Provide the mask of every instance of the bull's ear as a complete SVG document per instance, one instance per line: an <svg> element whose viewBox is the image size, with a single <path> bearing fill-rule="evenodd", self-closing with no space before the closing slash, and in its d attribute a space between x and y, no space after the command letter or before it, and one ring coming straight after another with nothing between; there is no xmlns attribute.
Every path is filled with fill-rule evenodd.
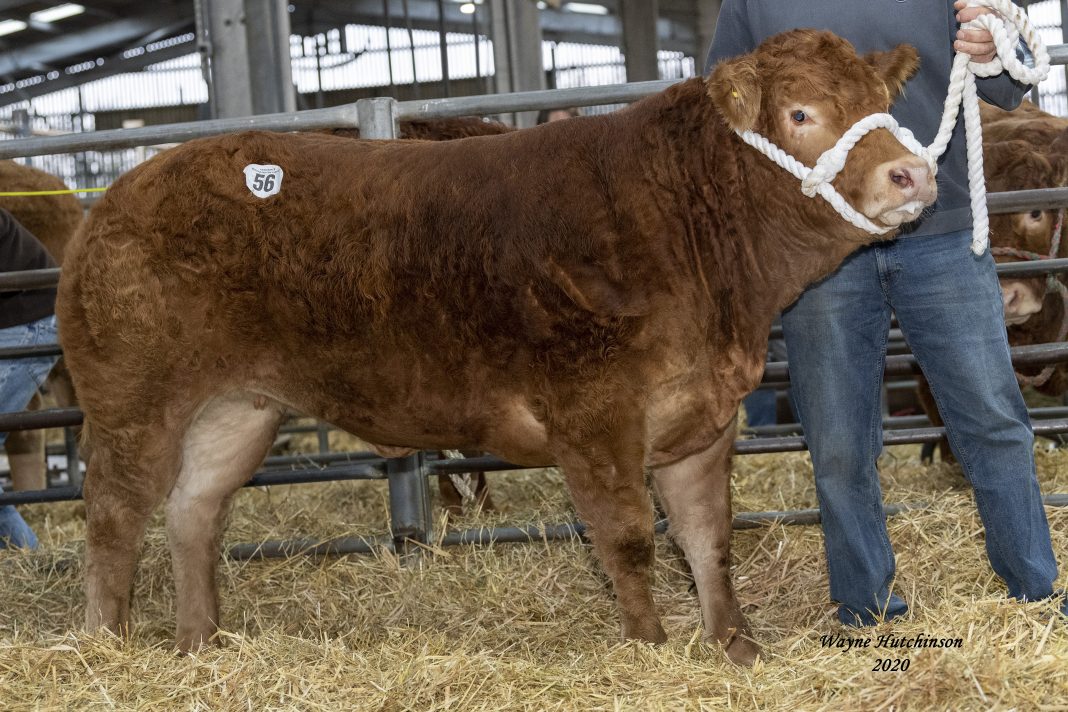
<svg viewBox="0 0 1068 712"><path fill-rule="evenodd" d="M755 59L746 55L742 57L724 61L716 65L706 83L708 92L714 104L731 128L737 131L754 130L759 115L761 102L761 91Z"/></svg>
<svg viewBox="0 0 1068 712"><path fill-rule="evenodd" d="M883 80L888 90L889 99L891 103L897 98L908 79L912 77L919 68L920 62L916 49L910 45L902 44L887 52L872 52L863 57L864 61L871 65Z"/></svg>

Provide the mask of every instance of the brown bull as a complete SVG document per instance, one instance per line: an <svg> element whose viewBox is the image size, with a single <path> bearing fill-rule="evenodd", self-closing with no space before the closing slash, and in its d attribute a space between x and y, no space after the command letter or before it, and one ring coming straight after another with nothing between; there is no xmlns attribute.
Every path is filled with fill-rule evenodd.
<svg viewBox="0 0 1068 712"><path fill-rule="evenodd" d="M61 337L80 394L94 451L85 483L87 626L127 627L133 575L147 518L164 499L177 593L177 639L181 649L195 648L215 634L219 621L215 571L222 523L232 495L261 463L286 407L320 417L369 441L388 446L486 450L520 464L557 463L616 593L624 637L665 640L648 582L654 549L653 509L644 476L648 467L695 577L707 638L722 642L732 660L750 664L759 653L733 593L730 572L730 462L738 403L759 381L772 316L872 236L847 224L822 201L804 198L795 179L740 141L731 129L756 128L809 165L863 115L885 111L919 61L910 46L858 59L851 45L829 33L799 30L769 39L756 52L718 65L709 80L693 79L611 115L576 119L498 136L439 143L354 141L330 136L251 133L194 141L160 155L121 178L91 213L58 290ZM927 166L881 129L861 139L835 184L862 213L889 227L914 218L936 195ZM245 178L249 164L281 166L282 182Z"/></svg>
<svg viewBox="0 0 1068 712"><path fill-rule="evenodd" d="M66 248L83 218L84 212L78 199L71 194L62 195L0 196L0 207L8 211L41 242L58 265L63 263ZM15 490L43 489L46 485L45 432L40 430L10 432L4 444L10 466L11 476ZM61 179L43 171L11 161L0 161L0 189L4 192L28 192L66 190L67 186ZM75 405L73 389L63 361L59 361L49 377L48 386L61 406ZM40 409L43 404L40 396L36 394L27 407L32 410Z"/></svg>

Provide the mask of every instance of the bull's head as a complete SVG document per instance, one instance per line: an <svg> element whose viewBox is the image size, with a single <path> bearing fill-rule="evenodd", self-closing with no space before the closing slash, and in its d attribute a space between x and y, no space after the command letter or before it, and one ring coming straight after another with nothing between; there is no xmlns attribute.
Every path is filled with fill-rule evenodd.
<svg viewBox="0 0 1068 712"><path fill-rule="evenodd" d="M984 162L988 192L1035 189L1062 186L1068 181L1068 154L1056 148L1041 150L1028 141L1010 140L984 144ZM1053 237L1058 227L1058 210L1036 210L1017 213L991 215L991 248L998 262L1010 262L1021 258L1015 251L1045 256L1061 257L1068 256L1068 247L1063 238L1057 255L1051 254ZM1007 278L1000 280L1006 325L1023 324L1043 308L1047 280L1043 277L1029 278Z"/></svg>
<svg viewBox="0 0 1068 712"><path fill-rule="evenodd" d="M721 115L733 130L758 132L810 167L858 120L871 114L885 112L920 64L915 49L905 45L859 58L851 44L828 31L796 30L769 38L755 52L718 64L708 79L708 91ZM849 158L833 184L846 200L877 225L891 228L915 219L938 196L934 178L926 161L910 152L886 129L878 129L864 136L849 154Z"/></svg>

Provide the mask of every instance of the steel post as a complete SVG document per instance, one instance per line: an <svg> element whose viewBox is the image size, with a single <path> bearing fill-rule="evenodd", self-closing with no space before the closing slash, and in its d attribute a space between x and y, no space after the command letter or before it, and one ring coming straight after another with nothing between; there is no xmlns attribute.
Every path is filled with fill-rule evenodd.
<svg viewBox="0 0 1068 712"><path fill-rule="evenodd" d="M386 463L386 473L388 482L390 514L390 529L396 551L400 554L409 554L417 552L418 548L412 544L424 544L431 540L432 532L432 520L427 472L423 454L417 453L407 457L389 459Z"/></svg>
<svg viewBox="0 0 1068 712"><path fill-rule="evenodd" d="M330 448L329 443L329 427L324 423L320 421L317 426L317 441L320 455L328 453Z"/></svg>
<svg viewBox="0 0 1068 712"><path fill-rule="evenodd" d="M625 57L627 82L642 81L651 81L659 79L658 50L659 46L658 27L659 14L658 9L658 0L621 0L620 10L623 28L622 46Z"/></svg>
<svg viewBox="0 0 1068 712"><path fill-rule="evenodd" d="M396 110L397 103L393 98L380 98L360 99L356 104L356 115L360 131L361 138L370 139L392 139L397 137L398 133Z"/></svg>
<svg viewBox="0 0 1068 712"><path fill-rule="evenodd" d="M513 0L490 0L491 23L495 71L494 78L496 94L538 90L546 88L542 51L542 35L539 10L534 2L517 2ZM537 117L529 112L515 116L515 124L520 127L533 126ZM566 108L566 104L555 108ZM513 109L501 113L511 113Z"/></svg>
<svg viewBox="0 0 1068 712"><path fill-rule="evenodd" d="M215 104L213 108L216 116L231 117L278 112L293 112L296 107L296 93L292 83L290 48L290 25L287 0L207 0L207 37L200 40L201 51L208 56Z"/></svg>
<svg viewBox="0 0 1068 712"><path fill-rule="evenodd" d="M253 114L253 101L246 29L246 12L244 0L207 0L207 26L209 42L204 45L210 49L209 63L216 104L212 109L216 117L239 117Z"/></svg>
<svg viewBox="0 0 1068 712"><path fill-rule="evenodd" d="M292 78L292 62L290 54L290 37L291 29L288 8L289 0L245 0L245 24L248 73L251 90L252 114L284 112L296 111L296 91Z"/></svg>
<svg viewBox="0 0 1068 712"><path fill-rule="evenodd" d="M81 488L83 481L83 476L81 470L81 464L78 447L77 436L73 428L69 426L64 427L64 439L66 463L68 476L68 485Z"/></svg>

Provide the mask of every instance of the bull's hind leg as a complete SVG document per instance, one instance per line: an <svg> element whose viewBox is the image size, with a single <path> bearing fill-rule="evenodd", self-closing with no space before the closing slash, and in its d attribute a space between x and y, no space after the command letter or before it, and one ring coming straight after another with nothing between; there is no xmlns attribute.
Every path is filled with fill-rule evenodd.
<svg viewBox="0 0 1068 712"><path fill-rule="evenodd" d="M218 629L219 621L216 567L223 524L233 495L251 476L269 451L282 418L283 408L276 402L252 393L242 392L218 396L207 403L187 430L182 443L182 463L180 473L166 504L166 519L177 597L176 645L183 651L193 650L208 642Z"/></svg>
<svg viewBox="0 0 1068 712"><path fill-rule="evenodd" d="M173 434L164 432L164 428L142 425L113 433L99 427L93 433L97 454L90 462L86 475L83 492L86 511L86 628L91 631L104 627L121 634L127 633L131 591L142 540L148 519L172 485L178 466L177 448L173 446Z"/></svg>
<svg viewBox="0 0 1068 712"><path fill-rule="evenodd" d="M621 614L623 637L660 643L667 640L652 598L650 577L654 559L654 514L651 498L645 483L641 435L635 434L608 453L592 453L586 450L563 452L558 460L563 468L569 490L579 516L588 525L587 533L606 573L611 578Z"/></svg>
<svg viewBox="0 0 1068 712"><path fill-rule="evenodd" d="M669 518L671 535L683 550L693 573L701 605L706 639L713 639L723 644L729 658L737 664L751 665L759 655L759 648L750 638L750 631L736 599L731 580L730 567L730 541L732 522L730 491L730 462L735 430L732 426L707 450L670 465L654 470L656 487Z"/></svg>

